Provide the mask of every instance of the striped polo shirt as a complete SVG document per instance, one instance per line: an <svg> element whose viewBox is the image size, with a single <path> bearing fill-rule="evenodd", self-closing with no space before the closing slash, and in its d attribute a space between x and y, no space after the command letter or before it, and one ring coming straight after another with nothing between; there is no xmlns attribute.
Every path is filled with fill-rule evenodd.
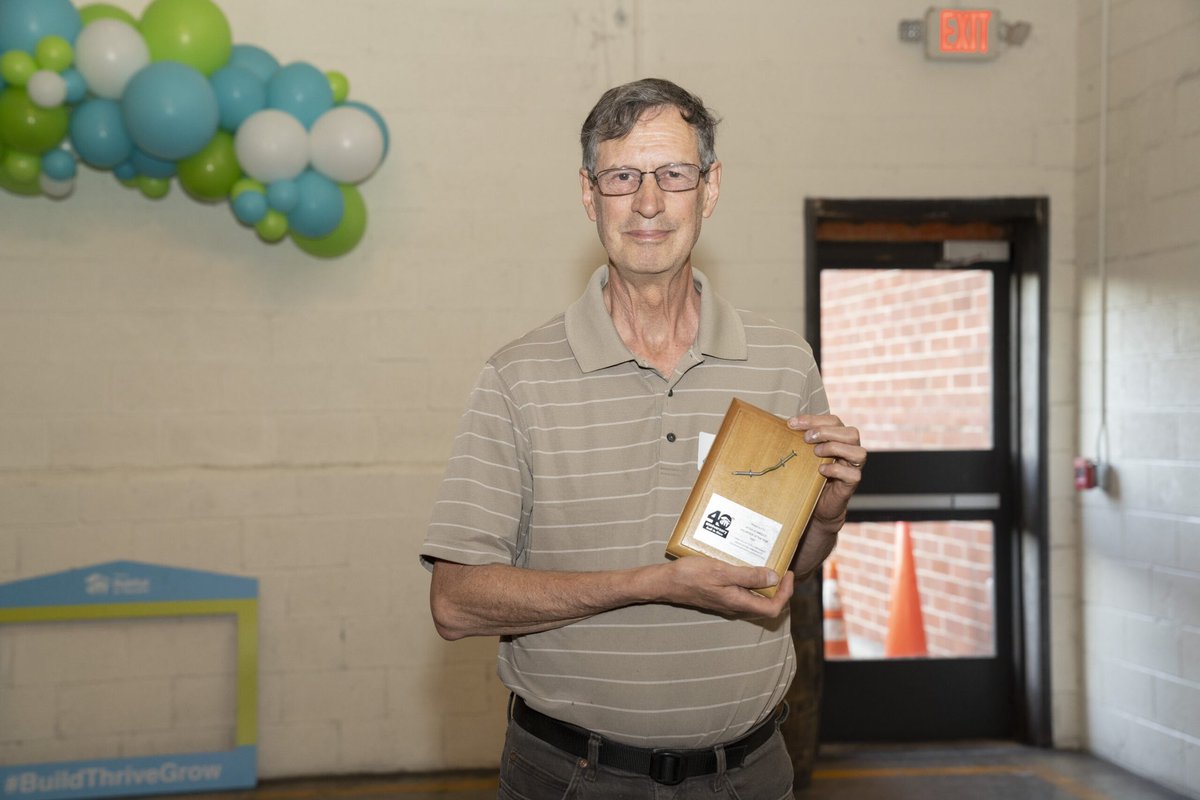
<svg viewBox="0 0 1200 800"><path fill-rule="evenodd" d="M801 413L828 413L827 401L810 347L800 336L756 314L735 309L711 290L704 275L692 270L702 300L698 339L669 377L638 361L621 340L602 300L609 267L595 271L583 296L559 316L499 350L484 366L463 418L420 556L471 565L508 564L531 569L580 571L621 569L658 563L698 473L701 434L715 434L735 396L785 418ZM554 630L500 639L498 669L502 682L538 711L632 745L671 747L707 747L742 735L782 700L795 671L787 613L776 619L734 619L692 608L647 604L616 609Z"/></svg>

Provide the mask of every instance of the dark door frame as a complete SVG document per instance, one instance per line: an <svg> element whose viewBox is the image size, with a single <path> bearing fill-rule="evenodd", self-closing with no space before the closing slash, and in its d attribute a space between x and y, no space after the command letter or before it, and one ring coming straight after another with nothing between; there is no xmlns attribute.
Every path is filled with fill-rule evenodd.
<svg viewBox="0 0 1200 800"><path fill-rule="evenodd" d="M1044 197L1013 198L885 199L806 199L806 334L819 359L820 279L816 260L818 224L828 221L908 223L995 223L1007 226L1011 232L1011 285L1006 288L1009 300L1010 376L1012 419L1006 442L996 441L996 447L1009 446L1012 470L1007 477L1012 490L1011 614L1012 636L1011 667L1014 678L1012 702L1015 739L1039 746L1052 746L1052 725L1049 635L1049 497L1045 471L1048 457L1049 201ZM902 265L891 262L875 265L881 268Z"/></svg>

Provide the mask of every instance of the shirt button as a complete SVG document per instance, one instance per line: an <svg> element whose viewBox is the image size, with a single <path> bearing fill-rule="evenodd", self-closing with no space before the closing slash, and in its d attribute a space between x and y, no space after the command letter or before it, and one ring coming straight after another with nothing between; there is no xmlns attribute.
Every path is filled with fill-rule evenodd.
<svg viewBox="0 0 1200 800"><path fill-rule="evenodd" d="M668 392L668 397L673 397L674 393L672 388Z"/></svg>
<svg viewBox="0 0 1200 800"><path fill-rule="evenodd" d="M673 433L668 433L666 436L667 441L673 443L676 441L676 435Z"/></svg>

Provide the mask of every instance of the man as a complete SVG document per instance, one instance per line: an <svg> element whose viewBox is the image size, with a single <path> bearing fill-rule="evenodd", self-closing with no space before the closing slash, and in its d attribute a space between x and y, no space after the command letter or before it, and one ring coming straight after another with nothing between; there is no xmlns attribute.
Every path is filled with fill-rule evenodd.
<svg viewBox="0 0 1200 800"><path fill-rule="evenodd" d="M597 797L791 797L792 769L778 727L795 665L787 615L795 575L815 571L833 547L866 456L857 431L830 414L810 348L800 337L757 315L732 309L691 265L692 248L718 200L722 168L714 152L715 119L699 99L666 80L643 80L606 91L583 125L582 202L609 256L580 299L561 315L498 351L485 366L470 399L421 555L432 569L431 610L442 637L500 636L498 675L514 694L501 771L500 796L526 798ZM663 551L702 463L702 435L715 433L733 396L783 416L833 462L821 468L828 481L790 571L779 577L768 568L736 567L703 556L669 560ZM750 590L777 585L771 600Z"/></svg>

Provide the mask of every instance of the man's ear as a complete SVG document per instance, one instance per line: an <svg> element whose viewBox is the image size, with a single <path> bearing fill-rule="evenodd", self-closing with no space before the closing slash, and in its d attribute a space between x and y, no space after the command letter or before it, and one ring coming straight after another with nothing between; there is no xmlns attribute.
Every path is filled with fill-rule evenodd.
<svg viewBox="0 0 1200 800"><path fill-rule="evenodd" d="M595 194L593 185L586 168L580 168L580 179L583 205L588 216L591 221L597 222L597 214L595 206Z"/></svg>
<svg viewBox="0 0 1200 800"><path fill-rule="evenodd" d="M715 161L710 167L708 172L705 177L704 185L706 195L702 212L705 219L710 217L715 209L716 204L719 196L722 165L720 161Z"/></svg>

